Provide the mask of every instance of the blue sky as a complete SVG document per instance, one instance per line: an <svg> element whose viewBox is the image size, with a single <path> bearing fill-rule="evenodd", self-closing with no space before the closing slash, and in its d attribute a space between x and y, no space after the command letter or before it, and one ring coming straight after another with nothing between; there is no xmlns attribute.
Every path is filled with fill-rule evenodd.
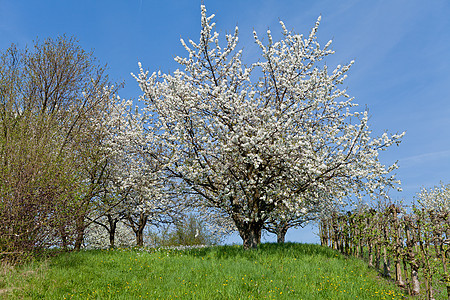
<svg viewBox="0 0 450 300"><path fill-rule="evenodd" d="M341 1L321 0L314 1L290 0L236 0L218 1L204 0L208 11L216 15L217 30L222 34L233 31L236 24L240 29L240 47L244 49L247 63L257 59L257 48L253 42L251 33L254 28L261 36L269 27L273 33L280 32L278 20L283 20L287 27L301 33L307 34L319 15L323 17L318 33L319 40L324 44L331 38L336 53L326 60L329 67L355 60L346 83L349 93L362 108L368 106L371 117L371 126L375 135L380 135L385 129L392 133L406 131L402 144L381 154L382 163L389 164L398 160L397 176L402 182L403 192L391 194L394 199L404 199L408 204L421 188L450 182L450 0L418 1L414 0L359 1L345 0ZM0 0L0 49L5 50L12 42L22 47L30 44L38 37L42 39L63 34L75 35L84 49L92 49L101 62L108 64L112 80L125 81L126 86L120 93L122 97L137 98L141 92L130 73L138 73L137 62L141 61L145 69L169 72L177 68L172 58L177 55L182 56L186 53L179 42L180 38L198 40L200 29L200 0L168 0L164 1L144 0L66 0L62 1ZM287 239L293 241L318 242L309 226L306 230L295 230L288 232ZM239 238L235 237L228 240L238 242Z"/></svg>

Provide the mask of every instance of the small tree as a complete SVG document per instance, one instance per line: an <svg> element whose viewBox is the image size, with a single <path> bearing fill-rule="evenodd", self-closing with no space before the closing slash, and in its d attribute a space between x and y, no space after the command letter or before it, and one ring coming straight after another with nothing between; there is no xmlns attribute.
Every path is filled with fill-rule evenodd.
<svg viewBox="0 0 450 300"><path fill-rule="evenodd" d="M327 193L316 199L299 199L294 201L302 203L302 207L296 210L291 210L281 203L268 217L264 224L264 230L277 235L277 243L284 243L286 234L290 228L294 228L303 227L311 221L317 221L323 217L327 216L331 212L336 210L335 206L330 207L330 204L335 201L325 199L328 197L332 197L332 192ZM300 198L303 195L299 195Z"/></svg>
<svg viewBox="0 0 450 300"><path fill-rule="evenodd" d="M156 226L161 223L170 223L175 216L182 213L185 205L184 201L178 201L179 197L171 190L171 184L161 174L164 167L164 160L159 160L161 148L155 140L152 128L146 128L147 116L139 112L138 107L134 108L131 101L123 101L119 99L106 119L110 134L103 147L108 154L109 165L107 183L109 187L107 193L114 199L123 202L112 205L120 211L112 221L123 220L136 235L136 246L144 246L144 230L148 224ZM109 204L104 207L106 217L110 213ZM108 231L112 234L113 224L109 224Z"/></svg>
<svg viewBox="0 0 450 300"><path fill-rule="evenodd" d="M263 225L277 207L286 207L279 213L300 211L304 206L301 199L310 199L317 202L343 198L351 193L361 194L378 190L381 195L387 186L395 186L396 180L387 174L396 168L395 164L387 168L378 161L378 152L401 140L402 134L389 136L385 133L379 138L371 138L367 112L354 112L354 103L344 90L339 89L351 65L337 66L332 72L320 61L334 52L329 49L331 41L321 48L316 38L320 17L308 37L291 32L281 23L283 38L274 42L271 32L267 30L267 44L263 43L254 31L254 37L261 54L259 60L247 67L241 62L242 50L237 50L238 30L226 37L226 45L222 47L211 16L206 16L206 9L202 5L200 39L198 43L181 41L188 53L186 58L174 58L183 67L172 74L153 73L150 77L140 66L140 74L136 77L143 93L150 122L163 148L166 175L185 185L207 206L214 206L226 212L233 221L242 239L245 249L257 247L260 242ZM329 190L333 190L333 197L318 198Z"/></svg>
<svg viewBox="0 0 450 300"><path fill-rule="evenodd" d="M105 216L98 219L97 218L97 222L91 223L87 226L86 231L86 235L84 240L83 247L89 249L96 249L117 248L115 247L123 248L127 248L135 246L135 239L134 234L130 228L125 224L121 221L115 222L113 226L114 230L113 241L111 241L111 227L102 226L110 223L110 220L104 220L107 218Z"/></svg>
<svg viewBox="0 0 450 300"><path fill-rule="evenodd" d="M210 231L208 226L200 216L192 214L182 217L174 222L174 224L169 225L159 233L153 233L153 242L158 246L179 246L208 245L212 245L216 244L220 241L220 237L215 233Z"/></svg>
<svg viewBox="0 0 450 300"><path fill-rule="evenodd" d="M277 243L284 243L287 232L290 228L294 228L303 227L309 222L317 219L320 215L317 207L313 207L317 212L309 211L305 208L302 210L295 212L289 211L284 207L280 207L276 210L274 210L264 224L264 230L274 234L277 236Z"/></svg>

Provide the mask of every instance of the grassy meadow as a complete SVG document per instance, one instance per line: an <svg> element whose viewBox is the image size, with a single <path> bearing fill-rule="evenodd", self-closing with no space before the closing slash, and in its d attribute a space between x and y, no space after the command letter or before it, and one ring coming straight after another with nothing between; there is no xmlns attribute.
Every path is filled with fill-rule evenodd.
<svg viewBox="0 0 450 300"><path fill-rule="evenodd" d="M3 266L0 281L0 298L11 299L404 299L405 292L395 287L393 283L381 278L361 260L346 257L328 248L317 245L288 243L283 245L273 244L263 244L256 250L244 251L241 246L218 246L185 250L165 249L138 249L94 250L66 253L14 269Z"/></svg>

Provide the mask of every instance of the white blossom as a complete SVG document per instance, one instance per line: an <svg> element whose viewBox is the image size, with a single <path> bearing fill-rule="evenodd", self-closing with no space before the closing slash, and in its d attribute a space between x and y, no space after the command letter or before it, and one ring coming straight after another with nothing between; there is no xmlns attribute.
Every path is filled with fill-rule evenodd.
<svg viewBox="0 0 450 300"><path fill-rule="evenodd" d="M432 188L423 188L416 196L417 200L422 207L428 210L441 211L446 212L450 211L450 184L444 185L446 184L441 183L440 186L436 186Z"/></svg>
<svg viewBox="0 0 450 300"><path fill-rule="evenodd" d="M260 50L260 56L254 63L247 66L241 61L242 51L237 49L238 31L226 37L226 42L222 47L211 16L207 17L206 8L202 6L202 28L199 42L182 43L188 53L185 58L175 57L181 68L170 74L147 73L139 63L140 73L135 77L144 94L142 100L146 103L145 112L148 116L148 125L154 127L154 138L163 148L167 178L174 178L208 207L214 207L226 213L234 223L244 240L248 237L251 226L267 220L272 212L291 214L303 211L314 203L318 207L340 200L352 193L360 197L365 193L383 194L387 187L397 187L394 178L388 175L397 165L386 167L378 161L378 151L400 142L403 134L393 135L384 134L379 138L373 138L369 129L367 112L355 112L356 105L341 86L353 62L330 71L321 61L334 52L329 49L330 41L321 49L316 37L320 16L307 38L288 30L282 22L283 39L274 41L271 32L267 31L268 41L265 45L254 31L254 39Z"/></svg>

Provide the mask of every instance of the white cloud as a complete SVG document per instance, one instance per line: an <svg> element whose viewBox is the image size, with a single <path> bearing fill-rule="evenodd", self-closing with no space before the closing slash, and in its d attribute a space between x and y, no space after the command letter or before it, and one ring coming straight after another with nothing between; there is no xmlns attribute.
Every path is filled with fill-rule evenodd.
<svg viewBox="0 0 450 300"><path fill-rule="evenodd" d="M450 150L444 150L446 151L441 151L424 153L399 159L399 164L402 168L409 167L414 165L428 163L432 161L440 160L448 158L450 158Z"/></svg>

